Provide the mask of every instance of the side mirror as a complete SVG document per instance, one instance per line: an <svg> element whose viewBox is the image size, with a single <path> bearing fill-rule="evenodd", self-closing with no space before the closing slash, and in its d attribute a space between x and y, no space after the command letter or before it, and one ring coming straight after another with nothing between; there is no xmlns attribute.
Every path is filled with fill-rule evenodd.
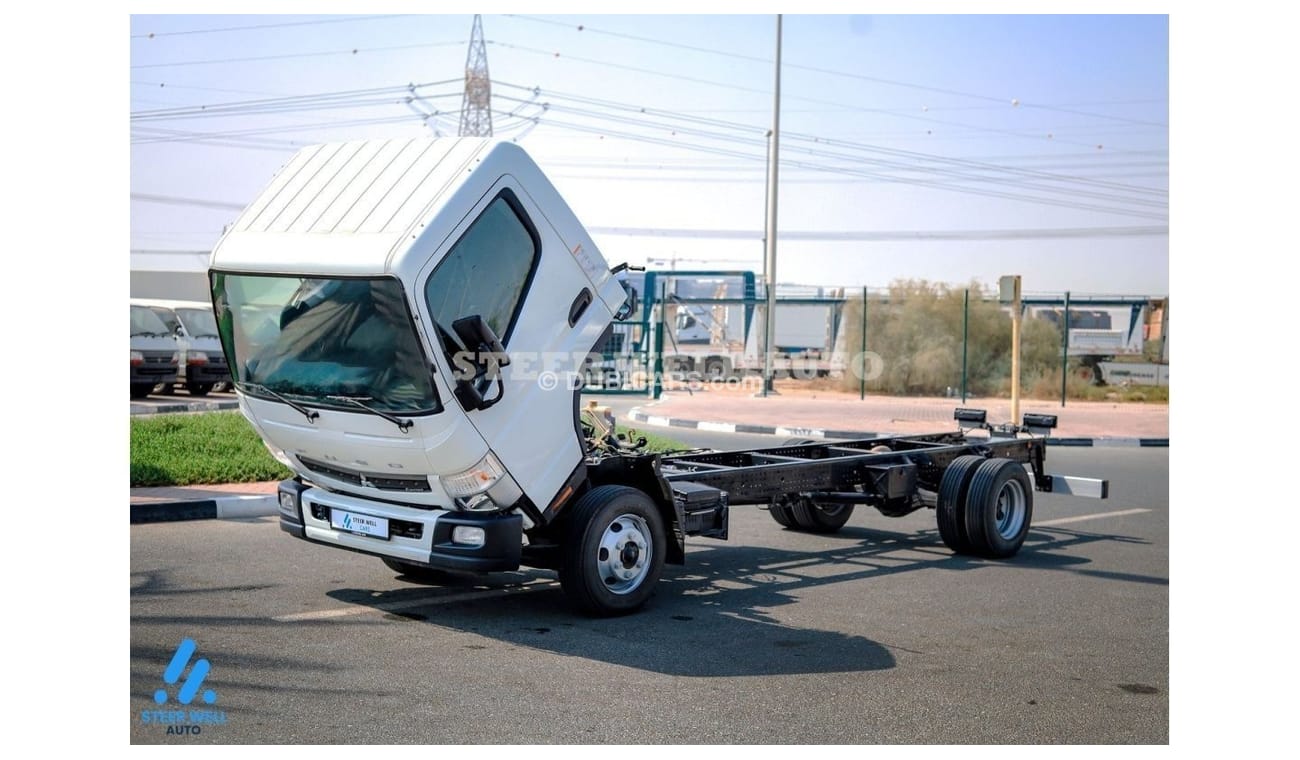
<svg viewBox="0 0 1300 760"><path fill-rule="evenodd" d="M488 352L493 354L499 366L509 366L509 359L503 345L481 315L472 315L454 321L452 326L454 331L466 349L477 354Z"/></svg>
<svg viewBox="0 0 1300 760"><path fill-rule="evenodd" d="M617 311L614 316L615 321L624 321L637 311L639 305L637 292L635 288L627 284L626 281L620 280L619 282L627 294L624 304Z"/></svg>
<svg viewBox="0 0 1300 760"><path fill-rule="evenodd" d="M509 365L510 361L503 345L481 315L473 315L453 321L452 329L465 348L472 356L474 376L457 379L454 392L458 400L467 411L487 409L499 402L504 394L504 382L499 369ZM484 394L492 378L494 374L497 384L497 395L490 399L485 398Z"/></svg>

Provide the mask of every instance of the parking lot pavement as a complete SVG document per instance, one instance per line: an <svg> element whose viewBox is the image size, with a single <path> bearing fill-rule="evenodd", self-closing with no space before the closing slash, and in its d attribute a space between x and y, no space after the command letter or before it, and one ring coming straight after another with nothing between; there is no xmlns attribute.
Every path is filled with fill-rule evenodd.
<svg viewBox="0 0 1300 760"><path fill-rule="evenodd" d="M1050 470L1111 478L1111 500L1097 501L1038 494L1029 542L1015 559L1000 562L955 557L941 545L929 509L892 521L864 508L834 537L784 531L757 507L733 509L731 541L693 540L685 567L669 567L650 605L639 614L615 619L579 618L568 609L552 572L526 570L433 587L407 583L371 557L306 544L280 533L274 519L136 525L131 528L131 734L133 742L737 743L959 743L976 742L1163 743L1168 741L1168 453L1166 449L1069 449L1049 453ZM201 709L224 720L179 737L141 715L177 709L175 686L163 674L184 637L211 666L203 686L215 700Z"/></svg>

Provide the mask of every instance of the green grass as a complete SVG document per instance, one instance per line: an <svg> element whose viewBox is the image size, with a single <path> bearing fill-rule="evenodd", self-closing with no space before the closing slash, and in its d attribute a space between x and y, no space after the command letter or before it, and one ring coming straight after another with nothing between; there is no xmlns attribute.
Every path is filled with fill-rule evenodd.
<svg viewBox="0 0 1300 760"><path fill-rule="evenodd" d="M238 412L216 412L190 415L161 415L133 418L131 422L131 451L130 468L131 486L175 486L277 480L290 477L292 473L274 460L248 422ZM635 434L647 438L647 451L666 452L690 448L678 441L638 429ZM625 434L630 431L624 427L619 431Z"/></svg>
<svg viewBox="0 0 1300 760"><path fill-rule="evenodd" d="M644 437L648 441L644 451L650 452L667 453L692 448L679 441L638 428L634 432L633 438ZM619 432L625 434L632 435L627 427L620 427Z"/></svg>
<svg viewBox="0 0 1300 760"><path fill-rule="evenodd" d="M293 474L274 460L248 422L236 411L187 415L159 415L132 419L130 431L130 470L131 486L171 486L276 480L289 477Z"/></svg>

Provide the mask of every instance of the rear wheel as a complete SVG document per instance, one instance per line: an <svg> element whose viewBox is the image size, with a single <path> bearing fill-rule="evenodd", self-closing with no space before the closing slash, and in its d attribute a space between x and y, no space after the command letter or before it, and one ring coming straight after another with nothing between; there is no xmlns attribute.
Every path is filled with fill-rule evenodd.
<svg viewBox="0 0 1300 760"><path fill-rule="evenodd" d="M966 531L974 553L990 558L1004 558L1012 556L1018 552L1027 535L1032 517L1033 486L1022 464L1006 459L990 459L980 464L971 480L966 499Z"/></svg>
<svg viewBox="0 0 1300 760"><path fill-rule="evenodd" d="M768 511L771 517L782 526L786 528L793 528L797 527L793 514L792 508L788 503L782 502L774 502L770 506Z"/></svg>
<svg viewBox="0 0 1300 760"><path fill-rule="evenodd" d="M828 504L815 502L807 498L800 498L792 507L793 518L800 529L816 533L834 533L839 531L852 515L855 505L843 503Z"/></svg>
<svg viewBox="0 0 1300 760"><path fill-rule="evenodd" d="M968 537L965 521L967 490L977 468L986 460L978 456L966 455L955 458L945 470L942 477L937 498L936 514L939 533L944 543L953 551L960 554L968 554L972 552L972 545Z"/></svg>
<svg viewBox="0 0 1300 760"><path fill-rule="evenodd" d="M666 535L663 520L656 505L646 494L632 487L607 485L594 488L578 500L571 513L559 576L563 590L575 606L589 614L607 616L629 613L641 607L651 596L661 573L666 553Z"/></svg>
<svg viewBox="0 0 1300 760"><path fill-rule="evenodd" d="M130 391L130 398L135 399L142 399L147 397L151 392L153 388L153 384L140 384L132 383Z"/></svg>

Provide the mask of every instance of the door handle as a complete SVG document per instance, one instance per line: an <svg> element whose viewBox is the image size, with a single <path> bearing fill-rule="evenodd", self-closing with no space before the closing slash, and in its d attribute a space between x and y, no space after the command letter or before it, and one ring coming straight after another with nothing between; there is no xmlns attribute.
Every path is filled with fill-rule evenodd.
<svg viewBox="0 0 1300 760"><path fill-rule="evenodd" d="M574 327L593 300L593 296L591 292L588 288L584 287L575 298L570 306L568 318L568 323L570 327Z"/></svg>

